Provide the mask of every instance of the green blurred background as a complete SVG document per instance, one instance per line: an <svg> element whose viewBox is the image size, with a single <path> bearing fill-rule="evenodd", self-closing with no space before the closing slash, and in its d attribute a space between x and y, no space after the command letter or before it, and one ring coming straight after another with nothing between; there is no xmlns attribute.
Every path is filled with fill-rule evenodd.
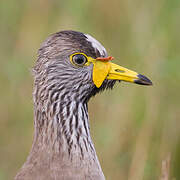
<svg viewBox="0 0 180 180"><path fill-rule="evenodd" d="M1 0L0 3L0 180L8 180L12 179L25 160L31 147L33 135L33 108L32 93L33 79L31 74L31 70L36 59L37 50L42 42L48 35L61 30L70 29L79 31L91 34L103 44L111 55L115 57L115 62L148 76L153 81L154 86L150 87L140 86L128 83L117 84L113 91L108 91L92 99L89 104L89 109L91 124L91 131L99 158L104 172L107 179L120 180L151 180L160 179L162 160L171 155L170 173L171 179L180 179L180 1L178 0L106 0L63 0Z"/></svg>

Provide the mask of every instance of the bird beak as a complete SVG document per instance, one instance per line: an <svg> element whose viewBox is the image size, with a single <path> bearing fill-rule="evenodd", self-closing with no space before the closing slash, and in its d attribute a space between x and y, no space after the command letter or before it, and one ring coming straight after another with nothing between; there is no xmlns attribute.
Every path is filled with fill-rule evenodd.
<svg viewBox="0 0 180 180"><path fill-rule="evenodd" d="M108 61L114 59L111 57L105 58L101 58L101 57L96 59L93 64L94 64L93 71L93 81L96 86L97 87L99 88L102 84L105 79L118 80L135 83L137 84L144 85L152 85L152 83L146 76L139 74L138 73L123 67Z"/></svg>

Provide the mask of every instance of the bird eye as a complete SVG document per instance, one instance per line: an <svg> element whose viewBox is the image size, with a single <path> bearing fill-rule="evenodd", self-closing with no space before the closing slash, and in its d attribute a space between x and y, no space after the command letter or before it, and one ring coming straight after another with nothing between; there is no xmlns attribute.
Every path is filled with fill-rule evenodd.
<svg viewBox="0 0 180 180"><path fill-rule="evenodd" d="M76 54L72 56L72 61L75 65L82 66L87 62L87 57L85 55L81 54Z"/></svg>

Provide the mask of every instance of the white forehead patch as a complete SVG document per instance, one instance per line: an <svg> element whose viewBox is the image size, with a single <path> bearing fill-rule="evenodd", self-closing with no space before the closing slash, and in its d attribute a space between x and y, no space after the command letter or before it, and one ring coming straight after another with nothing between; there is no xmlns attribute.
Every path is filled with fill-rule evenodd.
<svg viewBox="0 0 180 180"><path fill-rule="evenodd" d="M107 56L107 52L105 48L102 46L100 42L99 42L94 38L88 34L85 34L85 35L87 39L87 41L89 41L95 49L99 51L99 52L102 57L106 57Z"/></svg>

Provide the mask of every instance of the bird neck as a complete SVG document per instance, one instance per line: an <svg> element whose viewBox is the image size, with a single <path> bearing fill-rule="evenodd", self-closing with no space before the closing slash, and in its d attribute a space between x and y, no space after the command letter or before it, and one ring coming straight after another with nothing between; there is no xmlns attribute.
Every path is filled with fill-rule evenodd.
<svg viewBox="0 0 180 180"><path fill-rule="evenodd" d="M42 102L35 99L35 111L34 109L35 117L34 124L35 128L34 139L32 149L29 158L29 163L34 157L32 156L41 156L43 159L42 163L46 161L48 156L51 156L51 158L58 163L60 162L64 165L70 164L70 166L80 166L84 165L89 169L96 167L97 171L102 172L95 150L90 134L89 123L88 110L87 103L84 103L73 100L69 101L62 101L59 99L53 102L47 102L44 104L38 104ZM47 154L42 156L42 153Z"/></svg>

